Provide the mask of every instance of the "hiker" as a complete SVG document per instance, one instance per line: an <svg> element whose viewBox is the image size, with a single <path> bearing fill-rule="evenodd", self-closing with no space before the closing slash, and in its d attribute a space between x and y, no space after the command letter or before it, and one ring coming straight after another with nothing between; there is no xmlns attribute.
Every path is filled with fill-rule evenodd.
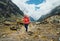
<svg viewBox="0 0 60 41"><path fill-rule="evenodd" d="M28 30L28 26L30 22L30 20L28 16L26 15L24 15L23 22L27 33Z"/></svg>

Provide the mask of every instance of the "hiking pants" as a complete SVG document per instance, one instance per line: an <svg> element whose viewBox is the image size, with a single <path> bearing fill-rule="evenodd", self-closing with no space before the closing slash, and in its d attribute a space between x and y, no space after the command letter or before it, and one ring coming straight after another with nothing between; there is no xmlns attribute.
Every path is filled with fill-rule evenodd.
<svg viewBox="0 0 60 41"><path fill-rule="evenodd" d="M25 26L26 32L28 31L28 24L23 25Z"/></svg>

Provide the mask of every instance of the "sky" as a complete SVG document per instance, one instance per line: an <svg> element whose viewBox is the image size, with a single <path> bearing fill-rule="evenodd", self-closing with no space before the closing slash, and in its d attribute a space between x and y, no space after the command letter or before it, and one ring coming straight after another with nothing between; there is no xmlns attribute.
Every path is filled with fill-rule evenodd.
<svg viewBox="0 0 60 41"><path fill-rule="evenodd" d="M40 4L44 2L46 0L30 0L26 1L26 3L31 4L39 5Z"/></svg>
<svg viewBox="0 0 60 41"><path fill-rule="evenodd" d="M32 17L34 20L37 20L43 15L49 14L51 11L51 10L60 5L60 0L12 0L12 2L16 4L20 9L21 10L25 13L23 14L25 14Z"/></svg>

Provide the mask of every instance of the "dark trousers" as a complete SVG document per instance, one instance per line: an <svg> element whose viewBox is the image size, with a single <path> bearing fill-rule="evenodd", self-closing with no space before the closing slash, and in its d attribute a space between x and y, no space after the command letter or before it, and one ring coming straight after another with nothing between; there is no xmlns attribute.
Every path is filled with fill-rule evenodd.
<svg viewBox="0 0 60 41"><path fill-rule="evenodd" d="M27 33L28 29L28 24L24 24L26 31Z"/></svg>

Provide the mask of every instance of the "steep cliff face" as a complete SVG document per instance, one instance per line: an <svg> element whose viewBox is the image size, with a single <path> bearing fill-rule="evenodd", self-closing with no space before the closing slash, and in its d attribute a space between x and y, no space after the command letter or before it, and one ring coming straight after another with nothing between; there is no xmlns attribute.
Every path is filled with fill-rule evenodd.
<svg viewBox="0 0 60 41"><path fill-rule="evenodd" d="M19 17L24 15L22 11L10 0L0 0L0 17L2 17L7 18L12 16L10 15L13 15L18 16L19 14Z"/></svg>

